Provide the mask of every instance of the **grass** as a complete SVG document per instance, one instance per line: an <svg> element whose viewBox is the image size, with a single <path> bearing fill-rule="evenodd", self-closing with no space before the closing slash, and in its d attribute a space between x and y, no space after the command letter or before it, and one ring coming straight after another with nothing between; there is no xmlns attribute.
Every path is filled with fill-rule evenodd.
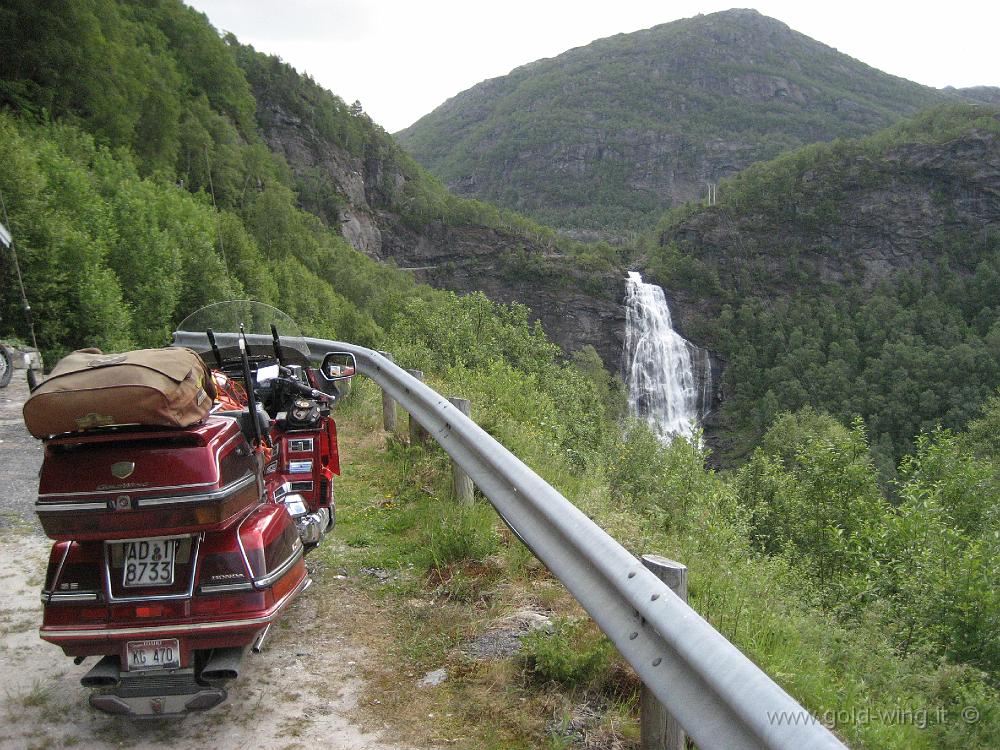
<svg viewBox="0 0 1000 750"><path fill-rule="evenodd" d="M449 460L436 446L410 447L401 439L382 432L377 389L362 380L337 414L342 448L343 475L337 483L339 551L324 545L316 554L329 556L329 564L346 567L369 600L383 628L373 645L374 660L365 661L368 689L362 701L363 713L373 719L391 715L407 740L482 748L536 748L546 746L553 717L590 698L581 693L574 698L561 686L536 676L530 663L517 659L478 661L465 656L462 646L502 617L525 608L584 616L573 600L508 530L489 505L479 499L472 507L459 506L451 497ZM415 687L425 673L444 666L449 677L437 687ZM393 572L389 580L353 575L363 568L381 568Z"/></svg>
<svg viewBox="0 0 1000 750"><path fill-rule="evenodd" d="M362 713L377 722L390 715L407 741L480 748L637 747L637 680L558 581L541 566L483 502L464 510L451 501L449 461L437 446L413 447L381 430L379 393L371 383L361 380L338 414L344 470L337 487L339 552L327 544L317 552L352 573L349 583L366 601L379 632L366 634L374 654L363 670L368 686ZM514 451L636 555L654 551L689 565L689 598L692 606L816 716L848 716L833 728L849 746L881 748L992 747L998 734L994 693L982 693L979 678L966 668L939 662L933 653L899 658L875 624L846 625L814 606L811 588L792 562L751 552L738 528L716 507L725 504L726 482L717 476L699 474L690 485L695 501L669 513L647 504L615 502L600 470L579 473L543 446L526 445ZM548 613L557 624L555 637L533 636L522 658L476 661L465 655L463 645L505 616L525 608ZM946 719L921 727L912 721L891 719L894 712L947 709ZM421 675L444 666L449 678L436 688L417 688ZM963 705L976 706L982 717L979 725L961 725L958 716ZM389 580L354 575L365 566L392 571Z"/></svg>
<svg viewBox="0 0 1000 750"><path fill-rule="evenodd" d="M55 696L56 686L53 682L47 682L36 679L28 690L20 695L8 696L8 703L12 705L17 705L23 708L43 708L49 705Z"/></svg>

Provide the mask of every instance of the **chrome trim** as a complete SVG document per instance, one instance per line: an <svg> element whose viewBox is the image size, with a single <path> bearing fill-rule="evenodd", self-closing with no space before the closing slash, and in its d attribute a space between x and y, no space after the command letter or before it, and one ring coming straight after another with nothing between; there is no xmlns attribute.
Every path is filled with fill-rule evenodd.
<svg viewBox="0 0 1000 750"><path fill-rule="evenodd" d="M194 535L188 534L148 537L144 537L140 539L108 540L104 541L104 564L105 592L109 603L122 603L187 599L191 598L193 594L198 563L198 554L204 533ZM193 538L192 549L190 553L191 569L187 590L169 594L139 595L116 597L113 593L113 587L111 579L110 548L111 544L149 540L172 539L183 539L186 538Z"/></svg>
<svg viewBox="0 0 1000 750"><path fill-rule="evenodd" d="M240 591L253 591L253 584L249 582L241 582L243 583L223 584L203 584L198 587L198 592L203 594L214 593L220 593Z"/></svg>
<svg viewBox="0 0 1000 750"><path fill-rule="evenodd" d="M243 489L256 480L256 473L249 473L216 491L199 495L177 496L171 496L156 498L140 498L136 500L137 510L146 507L157 507L176 504L185 504L197 502L212 502Z"/></svg>
<svg viewBox="0 0 1000 750"><path fill-rule="evenodd" d="M98 490L78 492L69 492L47 493L38 495L39 499L50 497L70 497L104 495L114 495L125 494L129 492L151 492L180 489L186 489L207 486L211 486L217 483L217 480L213 482L207 482L188 484L159 486L155 487L127 488L120 488L109 490Z"/></svg>
<svg viewBox="0 0 1000 750"><path fill-rule="evenodd" d="M314 438L288 438L289 453L312 453L314 450Z"/></svg>
<svg viewBox="0 0 1000 750"><path fill-rule="evenodd" d="M235 481L213 492L198 495L189 495L135 498L137 509L198 502L213 502L229 494L243 489L256 479L256 473L248 473ZM85 503L49 503L35 502L35 512L67 512L97 510L109 510L107 501ZM177 488L191 487L196 485L178 485ZM68 493L66 494L102 494L101 493ZM116 494L128 494L123 491Z"/></svg>
<svg viewBox="0 0 1000 750"><path fill-rule="evenodd" d="M136 488L132 493L138 491L143 493L177 489L184 489L216 485L221 478L221 457L224 450L230 443L242 437L242 433L238 432L219 447L215 454L215 481L191 484ZM80 492L63 492L39 494L37 498L54 497L74 497L83 496L128 494L129 490L126 487L108 490L99 490ZM38 501L35 508L39 506Z"/></svg>
<svg viewBox="0 0 1000 750"><path fill-rule="evenodd" d="M310 459L302 459L300 460L290 460L288 463L288 474L310 474L313 470L313 461Z"/></svg>
<svg viewBox="0 0 1000 750"><path fill-rule="evenodd" d="M60 561L56 571L55 576L52 582L53 586L57 586L64 568L64 566L70 550L74 543L75 542L69 541L66 545L62 558ZM48 601L51 602L52 595L52 591L50 591Z"/></svg>
<svg viewBox="0 0 1000 750"><path fill-rule="evenodd" d="M54 592L43 590L41 594L41 599L43 604L47 604L67 602L92 601L98 601L100 596L99 592Z"/></svg>
<svg viewBox="0 0 1000 750"><path fill-rule="evenodd" d="M252 581L254 572L247 555L242 540L241 530L243 525L250 517L254 515L256 511L253 511L245 516L243 518L236 527L236 540L243 558L247 577Z"/></svg>
<svg viewBox="0 0 1000 750"><path fill-rule="evenodd" d="M300 481L290 482L290 492L299 492L312 491L314 488L314 484L312 480L302 480Z"/></svg>
<svg viewBox="0 0 1000 750"><path fill-rule="evenodd" d="M240 620L193 623L178 625L147 626L134 628L113 628L82 630L45 630L44 626L38 631L43 640L48 636L55 638L100 638L121 635L127 636L157 633L170 633L194 630L198 631L225 628L232 628L268 624L276 618L292 598L306 589L313 582L307 575L293 591L289 592L268 615Z"/></svg>
<svg viewBox="0 0 1000 750"><path fill-rule="evenodd" d="M253 580L254 587L259 589L268 587L275 581L284 575L303 555L303 547L300 539L296 537L292 552L288 558L272 571L266 575L258 579Z"/></svg>
<svg viewBox="0 0 1000 750"><path fill-rule="evenodd" d="M44 503L36 502L34 507L37 513L46 512L86 511L93 510L108 510L108 504L106 500L101 502L79 503Z"/></svg>

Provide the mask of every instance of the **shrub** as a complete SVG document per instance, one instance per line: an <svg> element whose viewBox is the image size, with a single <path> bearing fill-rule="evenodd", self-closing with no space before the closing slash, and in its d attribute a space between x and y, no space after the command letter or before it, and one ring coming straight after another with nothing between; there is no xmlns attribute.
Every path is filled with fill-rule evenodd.
<svg viewBox="0 0 1000 750"><path fill-rule="evenodd" d="M594 683L605 669L613 651L611 643L595 629L584 627L584 621L568 618L555 618L551 630L537 629L523 638L524 658L536 676L544 680L551 680L566 686L577 685L585 686Z"/></svg>

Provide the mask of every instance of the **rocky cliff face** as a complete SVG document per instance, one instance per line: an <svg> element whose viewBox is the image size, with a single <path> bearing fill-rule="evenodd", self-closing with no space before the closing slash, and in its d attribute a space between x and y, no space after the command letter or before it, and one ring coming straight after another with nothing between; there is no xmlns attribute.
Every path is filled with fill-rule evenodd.
<svg viewBox="0 0 1000 750"><path fill-rule="evenodd" d="M755 292L776 296L789 293L805 284L814 289L858 283L868 290L898 272L937 262L945 255L971 273L979 259L978 253L955 253L952 249L984 242L1000 229L1000 136L995 128L972 128L942 142L904 141L881 150L852 149L840 157L833 149L811 164L807 161L776 176L770 186L774 194L736 208L723 197L719 206L700 210L668 227L659 238L662 245L673 245L712 266L726 287L736 287L751 273ZM690 319L706 312L705 300L695 301L680 302ZM983 107L982 115L1000 123L997 110ZM737 181L731 190L746 192Z"/></svg>
<svg viewBox="0 0 1000 750"><path fill-rule="evenodd" d="M570 352L589 344L594 346L610 370L618 368L624 332L624 279L609 278L595 284L567 266L558 274L536 275L522 267L524 260L548 254L548 260L559 262L549 249L538 246L523 236L481 226L449 226L437 221L414 228L389 208L384 186L390 185L401 194L406 179L372 152L356 158L320 136L313 124L291 115L273 102L268 102L260 91L258 119L264 139L272 150L283 155L294 173L327 179L341 197L337 210L320 215L330 224L339 223L344 237L358 250L377 260L396 263L401 268L412 269L417 278L432 285L461 293L481 290L492 299L505 303L518 302L529 307L551 339Z"/></svg>
<svg viewBox="0 0 1000 750"><path fill-rule="evenodd" d="M529 243L524 238L481 227L450 227L432 223L417 231L407 228L389 215L382 215L385 224L383 253L403 267L416 269L417 277L435 286L461 292L482 291L493 300L507 303L516 302L529 306L551 339L568 351L574 351L588 344L594 346L609 369L618 368L624 333L624 279L606 278L596 284L562 263L558 256L549 255L547 259L558 267L536 274L531 260L551 252Z"/></svg>

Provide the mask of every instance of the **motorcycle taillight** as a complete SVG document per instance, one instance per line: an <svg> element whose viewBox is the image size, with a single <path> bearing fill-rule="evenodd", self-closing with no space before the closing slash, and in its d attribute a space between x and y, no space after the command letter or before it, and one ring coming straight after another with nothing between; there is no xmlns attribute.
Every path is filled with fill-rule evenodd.
<svg viewBox="0 0 1000 750"><path fill-rule="evenodd" d="M201 548L197 590L200 593L220 593L251 588L249 573L243 553L240 549L235 535L227 533L221 534L207 534Z"/></svg>
<svg viewBox="0 0 1000 750"><path fill-rule="evenodd" d="M110 616L112 623L123 624L137 623L141 621L162 620L171 620L183 618L189 615L189 604L187 598L161 601L114 604L111 608Z"/></svg>
<svg viewBox="0 0 1000 750"><path fill-rule="evenodd" d="M231 615L235 613L265 611L271 603L271 598L269 592L251 590L244 593L234 593L207 595L203 594L194 597L191 602L191 616Z"/></svg>
<svg viewBox="0 0 1000 750"><path fill-rule="evenodd" d="M103 552L101 542L59 542L54 544L50 556L43 593L49 603L94 601L103 600Z"/></svg>
<svg viewBox="0 0 1000 750"><path fill-rule="evenodd" d="M286 570L296 556L300 556L302 547L296 527L283 506L268 505L260 507L243 522L238 530L242 549L245 554L254 582L258 585L271 585L282 570Z"/></svg>

